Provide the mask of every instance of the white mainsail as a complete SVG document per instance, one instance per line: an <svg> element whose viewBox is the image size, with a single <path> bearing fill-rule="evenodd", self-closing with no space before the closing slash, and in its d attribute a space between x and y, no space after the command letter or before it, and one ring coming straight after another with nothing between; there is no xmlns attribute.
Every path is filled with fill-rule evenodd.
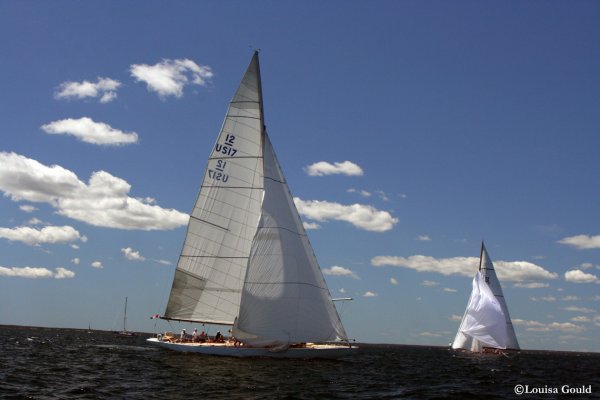
<svg viewBox="0 0 600 400"><path fill-rule="evenodd" d="M482 242L479 270L473 280L473 289L464 315L452 346L455 349L464 349L477 352L482 350L482 347L487 347L505 349L519 349L519 347L500 285L492 262Z"/></svg>
<svg viewBox="0 0 600 400"><path fill-rule="evenodd" d="M170 319L225 324L232 324L238 314L241 292L252 241L258 224L263 193L262 149L263 119L258 56L255 54L230 105L218 138L210 156L197 200L191 214L183 247L176 269L170 296L164 317Z"/></svg>
<svg viewBox="0 0 600 400"><path fill-rule="evenodd" d="M263 123L262 97L258 53L253 58L231 103L224 123L210 158L198 198L191 216L182 252L176 269L170 296L164 318L170 319L234 325L232 334L249 346L289 345L295 343L332 341L338 339L348 339L297 211Z"/></svg>

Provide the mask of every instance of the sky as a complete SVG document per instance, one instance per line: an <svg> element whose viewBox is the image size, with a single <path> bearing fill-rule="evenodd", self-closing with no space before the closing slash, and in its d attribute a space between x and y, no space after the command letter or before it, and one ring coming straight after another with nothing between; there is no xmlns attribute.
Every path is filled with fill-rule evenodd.
<svg viewBox="0 0 600 400"><path fill-rule="evenodd" d="M189 325L149 319L164 312L187 223L210 153L231 99L255 49L260 49L266 127L333 297L353 297L353 302L336 303L349 336L361 342L448 345L454 337L468 300L482 240L495 264L520 345L526 349L600 351L600 156L600 3L592 1L503 2L497 1L260 1L146 2L0 1L0 324L122 330L124 301L128 298L127 329L149 332L178 330Z"/></svg>

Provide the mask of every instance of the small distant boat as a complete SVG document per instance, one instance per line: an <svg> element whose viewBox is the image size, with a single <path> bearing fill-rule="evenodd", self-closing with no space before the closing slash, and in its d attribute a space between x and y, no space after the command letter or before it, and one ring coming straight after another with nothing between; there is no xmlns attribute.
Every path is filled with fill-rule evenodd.
<svg viewBox="0 0 600 400"><path fill-rule="evenodd" d="M149 343L173 350L223 356L301 358L338 358L351 353L358 348L350 344L309 241L264 125L263 104L258 52L256 51L230 104L219 135L211 153L197 200L190 217L182 251L176 268L169 300L162 319L232 326L231 332L235 340L191 340L183 333L178 337L171 333L148 339Z"/></svg>
<svg viewBox="0 0 600 400"><path fill-rule="evenodd" d="M479 268L473 280L471 295L455 339L452 345L452 349L461 349L472 352L481 353L502 354L504 350L520 350L519 346L500 284L493 264L482 241Z"/></svg>
<svg viewBox="0 0 600 400"><path fill-rule="evenodd" d="M123 330L119 332L116 334L120 337L134 337L138 335L135 332L127 331L126 327L127 313L127 303L128 299L126 296L125 301L124 311L123 326Z"/></svg>

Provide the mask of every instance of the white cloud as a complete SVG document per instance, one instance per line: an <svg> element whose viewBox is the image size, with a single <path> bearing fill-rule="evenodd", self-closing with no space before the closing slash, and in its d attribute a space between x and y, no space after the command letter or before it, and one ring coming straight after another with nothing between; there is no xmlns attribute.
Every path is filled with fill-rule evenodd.
<svg viewBox="0 0 600 400"><path fill-rule="evenodd" d="M213 73L210 67L199 65L188 59L180 59L174 60L166 59L161 62L153 65L141 64L137 64L131 65L130 70L132 76L139 82L145 82L149 91L154 91L162 98L169 96L181 97L183 94L183 89L185 85L191 84L203 86L213 77Z"/></svg>
<svg viewBox="0 0 600 400"><path fill-rule="evenodd" d="M398 283L397 279L396 279L393 277L391 277L390 280L389 280L392 285L398 285Z"/></svg>
<svg viewBox="0 0 600 400"><path fill-rule="evenodd" d="M99 269L103 269L103 266L101 262L99 261L95 261L90 264L93 268Z"/></svg>
<svg viewBox="0 0 600 400"><path fill-rule="evenodd" d="M13 241L19 241L30 245L37 246L43 244L57 244L68 243L76 241L86 242L87 238L81 234L71 226L49 226L39 229L22 226L24 227L10 228L0 228L0 238L4 238Z"/></svg>
<svg viewBox="0 0 600 400"><path fill-rule="evenodd" d="M318 223L304 222L303 223L304 229L307 230L313 230L320 229L321 227Z"/></svg>
<svg viewBox="0 0 600 400"><path fill-rule="evenodd" d="M425 280L421 282L421 285L427 287L433 287L439 285L439 282L427 280Z"/></svg>
<svg viewBox="0 0 600 400"><path fill-rule="evenodd" d="M408 268L421 272L436 272L445 275L451 275L455 274L472 277L477 270L479 263L479 258L475 257L458 257L437 259L433 257L420 255L415 255L407 258L396 256L377 256L371 259L372 266L392 266ZM494 262L497 275L501 281L521 282L525 281L545 279L554 279L558 278L558 274L546 270L538 265L524 261L516 261L512 262L500 261Z"/></svg>
<svg viewBox="0 0 600 400"><path fill-rule="evenodd" d="M563 310L573 312L589 313L593 313L596 311L595 310L590 308L573 306L568 306L570 307L565 307L561 309Z"/></svg>
<svg viewBox="0 0 600 400"><path fill-rule="evenodd" d="M578 283L600 283L600 279L596 275L584 272L580 270L573 270L565 272L565 280L569 282Z"/></svg>
<svg viewBox="0 0 600 400"><path fill-rule="evenodd" d="M366 291L363 295L363 297L377 297L378 295L379 294L370 291Z"/></svg>
<svg viewBox="0 0 600 400"><path fill-rule="evenodd" d="M51 122L40 127L48 134L63 134L70 135L84 142L97 145L124 145L138 142L138 135L134 132L126 132L116 129L105 123L93 121L91 118L85 117L77 119L70 118Z"/></svg>
<svg viewBox="0 0 600 400"><path fill-rule="evenodd" d="M21 205L19 208L23 211L29 213L39 210L37 208L31 205Z"/></svg>
<svg viewBox="0 0 600 400"><path fill-rule="evenodd" d="M595 249L600 248L600 235L593 236L581 234L582 235L578 235L564 238L558 241L558 243L567 245L572 246L578 249Z"/></svg>
<svg viewBox="0 0 600 400"><path fill-rule="evenodd" d="M305 170L309 176L321 176L337 174L341 174L351 176L360 176L365 175L361 167L349 161L330 163L325 161L321 161L310 165L305 168Z"/></svg>
<svg viewBox="0 0 600 400"><path fill-rule="evenodd" d="M423 332L419 333L419 336L428 337L440 337L441 335L437 333L433 333L429 332L425 331L427 332Z"/></svg>
<svg viewBox="0 0 600 400"><path fill-rule="evenodd" d="M461 315L453 314L452 315L450 318L451 321L462 321L462 317Z"/></svg>
<svg viewBox="0 0 600 400"><path fill-rule="evenodd" d="M103 171L93 172L88 184L81 182L74 173L60 166L54 165L49 167L36 161L14 153L0 152L0 190L14 201L44 202L53 206L58 214L96 226L124 229L157 230L173 229L188 223L189 216L176 210L162 208L156 205L147 204L142 200L129 197L130 185L124 180Z"/></svg>
<svg viewBox="0 0 600 400"><path fill-rule="evenodd" d="M581 298L577 296L576 296L568 295L570 296L565 296L562 298L560 299L563 301L577 301L581 300Z"/></svg>
<svg viewBox="0 0 600 400"><path fill-rule="evenodd" d="M431 238L427 235L419 235L417 238L418 241L431 241Z"/></svg>
<svg viewBox="0 0 600 400"><path fill-rule="evenodd" d="M359 279L358 275L349 269L339 266L332 266L332 267L325 269L322 270L325 275L342 276L346 276L351 277L355 279Z"/></svg>
<svg viewBox="0 0 600 400"><path fill-rule="evenodd" d="M139 252L140 251L136 251L129 247L125 248L122 248L121 251L126 259L134 261L144 261L145 257L141 256Z"/></svg>
<svg viewBox="0 0 600 400"><path fill-rule="evenodd" d="M518 325L525 326L527 331L542 332L556 331L576 333L582 333L585 329L584 327L568 322L561 323L557 322L545 323L530 320L530 321L518 319L513 319L512 321L514 325Z"/></svg>
<svg viewBox="0 0 600 400"><path fill-rule="evenodd" d="M450 288L444 288L443 291L445 292L452 293L456 293L457 291L456 289Z"/></svg>
<svg viewBox="0 0 600 400"><path fill-rule="evenodd" d="M80 264L80 259L78 258L73 258L71 261L73 264L78 265Z"/></svg>
<svg viewBox="0 0 600 400"><path fill-rule="evenodd" d="M121 82L108 78L101 78L99 77L96 83L88 82L90 81L76 82L68 81L63 83L59 86L59 90L55 94L55 98L60 99L69 99L73 98L78 99L83 99L88 97L93 98L100 97L100 103L107 103L113 100L117 97L116 90L121 86Z"/></svg>
<svg viewBox="0 0 600 400"><path fill-rule="evenodd" d="M41 278L51 278L58 279L73 278L75 275L75 273L62 267L56 268L56 272L52 272L52 271L46 268L34 267L11 267L9 268L0 266L0 276L17 277L34 279Z"/></svg>
<svg viewBox="0 0 600 400"><path fill-rule="evenodd" d="M63 279L72 278L76 275L75 274L74 272L61 267L57 268L56 269L57 272L54 274L54 278L57 279Z"/></svg>
<svg viewBox="0 0 600 400"><path fill-rule="evenodd" d="M549 287L549 283L531 282L529 283L515 283L512 287L519 288L530 288L528 289L542 288Z"/></svg>
<svg viewBox="0 0 600 400"><path fill-rule="evenodd" d="M157 263L160 264L165 265L169 265L173 264L171 262L167 260L153 259L152 260L152 261Z"/></svg>
<svg viewBox="0 0 600 400"><path fill-rule="evenodd" d="M398 221L398 219L392 217L390 213L378 210L371 206L362 204L344 205L337 203L325 201L311 200L305 201L295 196L294 201L300 214L310 219L318 221L337 220L349 222L356 227L369 231L382 232L391 230Z"/></svg>
<svg viewBox="0 0 600 400"><path fill-rule="evenodd" d="M556 301L556 298L553 296L543 296L539 298L535 297L530 297L530 300L535 301L541 301L552 302Z"/></svg>
<svg viewBox="0 0 600 400"><path fill-rule="evenodd" d="M585 316L578 316L571 318L571 321L576 322L591 322L591 319L589 317Z"/></svg>

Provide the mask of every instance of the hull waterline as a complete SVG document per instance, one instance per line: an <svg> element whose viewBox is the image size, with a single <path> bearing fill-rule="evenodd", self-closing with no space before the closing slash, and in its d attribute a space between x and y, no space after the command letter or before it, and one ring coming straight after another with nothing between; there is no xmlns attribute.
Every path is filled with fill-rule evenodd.
<svg viewBox="0 0 600 400"><path fill-rule="evenodd" d="M316 358L327 359L335 359L354 354L359 348L354 346L331 344L312 345L309 347L288 348L283 351L276 351L270 348L258 347L244 347L223 343L177 343L165 342L155 338L150 338L146 341L152 345L176 351L196 353L206 355L236 357L258 357L281 358L312 359Z"/></svg>

